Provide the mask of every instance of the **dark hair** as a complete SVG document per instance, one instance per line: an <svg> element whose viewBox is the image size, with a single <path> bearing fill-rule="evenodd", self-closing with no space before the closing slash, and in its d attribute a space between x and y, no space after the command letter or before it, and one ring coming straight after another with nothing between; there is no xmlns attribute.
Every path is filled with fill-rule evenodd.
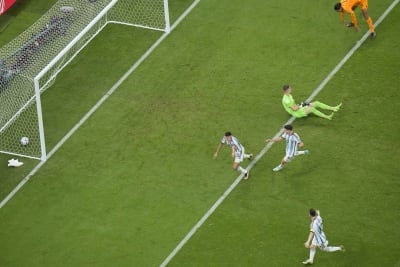
<svg viewBox="0 0 400 267"><path fill-rule="evenodd" d="M231 136L232 135L231 132L229 132L229 131L225 133L225 136Z"/></svg>
<svg viewBox="0 0 400 267"><path fill-rule="evenodd" d="M342 7L341 4L342 3L336 3L334 6L334 10L336 11L340 11Z"/></svg>
<svg viewBox="0 0 400 267"><path fill-rule="evenodd" d="M290 85L284 85L283 88L284 92L285 91L290 88Z"/></svg>
<svg viewBox="0 0 400 267"><path fill-rule="evenodd" d="M317 214L315 209L311 208L309 212L310 216L315 217L316 215Z"/></svg>
<svg viewBox="0 0 400 267"><path fill-rule="evenodd" d="M292 130L293 128L293 126L291 125L286 125L283 127L287 130Z"/></svg>

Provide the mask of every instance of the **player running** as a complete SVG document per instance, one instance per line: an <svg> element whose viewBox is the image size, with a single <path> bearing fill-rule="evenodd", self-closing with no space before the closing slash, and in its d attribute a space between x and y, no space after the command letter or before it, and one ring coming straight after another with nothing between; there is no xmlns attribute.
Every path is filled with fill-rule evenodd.
<svg viewBox="0 0 400 267"><path fill-rule="evenodd" d="M214 159L218 158L219 153L225 143L227 145L232 148L232 157L234 158L233 169L240 172L244 174L244 178L245 180L249 178L250 172L239 165L243 160L245 158L251 160L253 156L252 154L245 154L245 149L241 144L238 139L231 134L231 132L226 132L217 148L217 149L214 155Z"/></svg>
<svg viewBox="0 0 400 267"><path fill-rule="evenodd" d="M304 144L301 140L299 135L293 131L293 129L292 125L285 125L284 128L284 132L282 136L280 137L270 139L266 139L266 142L276 142L280 141L284 139L286 140L286 153L284 157L279 165L272 170L275 171L279 171L284 167L286 163L290 161L296 156L301 155L305 155L309 154L309 150L299 151L298 152L297 147L302 147L305 145Z"/></svg>
<svg viewBox="0 0 400 267"><path fill-rule="evenodd" d="M328 241L325 234L323 230L323 221L319 211L320 210L310 209L309 213L310 219L311 217L310 232L307 240L304 244L305 247L310 249L310 255L308 259L302 263L306 265L313 264L314 257L316 252L316 247L318 247L322 250L328 252L340 251L344 252L345 250L343 246L328 246Z"/></svg>

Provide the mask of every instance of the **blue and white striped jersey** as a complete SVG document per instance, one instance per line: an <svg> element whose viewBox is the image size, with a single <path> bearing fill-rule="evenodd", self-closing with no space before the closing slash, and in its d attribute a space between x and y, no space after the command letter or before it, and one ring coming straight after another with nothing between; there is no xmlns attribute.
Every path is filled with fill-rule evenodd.
<svg viewBox="0 0 400 267"><path fill-rule="evenodd" d="M318 216L311 222L310 227L310 232L311 230L314 234L314 239L318 245L322 245L326 243L327 241L327 239L325 234L323 231L323 221L321 216Z"/></svg>
<svg viewBox="0 0 400 267"><path fill-rule="evenodd" d="M232 140L230 141L226 139L226 136L224 136L221 141L221 143L226 144L230 147L233 147L231 146L235 145L235 152L238 153L242 153L243 149L243 146L242 146L237 138L233 136L231 136Z"/></svg>
<svg viewBox="0 0 400 267"><path fill-rule="evenodd" d="M301 140L298 134L293 132L294 133L290 134L285 133L281 136L286 140L286 155L292 157L296 155L298 145L301 143Z"/></svg>

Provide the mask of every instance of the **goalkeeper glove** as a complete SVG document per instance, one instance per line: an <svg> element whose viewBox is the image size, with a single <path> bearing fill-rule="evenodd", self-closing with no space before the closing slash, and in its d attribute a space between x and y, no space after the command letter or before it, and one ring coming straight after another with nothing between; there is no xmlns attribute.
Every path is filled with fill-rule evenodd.
<svg viewBox="0 0 400 267"><path fill-rule="evenodd" d="M308 102L301 102L301 104L299 104L303 107L308 106L311 104Z"/></svg>

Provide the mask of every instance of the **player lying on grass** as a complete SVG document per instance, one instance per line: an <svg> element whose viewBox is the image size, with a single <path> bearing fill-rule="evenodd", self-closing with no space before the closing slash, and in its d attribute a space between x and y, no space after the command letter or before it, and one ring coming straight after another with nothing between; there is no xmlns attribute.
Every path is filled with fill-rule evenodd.
<svg viewBox="0 0 400 267"><path fill-rule="evenodd" d="M232 150L232 157L234 158L233 169L242 173L244 173L244 179L248 179L250 174L249 171L248 171L239 165L243 160L245 158L251 160L253 156L252 154L245 154L245 149L241 144L238 139L231 134L231 132L226 132L217 148L217 149L214 155L215 160L218 156L224 144L228 145Z"/></svg>
<svg viewBox="0 0 400 267"><path fill-rule="evenodd" d="M309 235L307 240L304 244L305 247L310 249L309 259L308 259L302 263L306 265L313 264L314 258L316 252L316 248L318 247L325 252L329 252L340 251L344 252L345 250L343 246L328 246L328 241L326 236L323 230L323 221L319 211L320 210L310 209L309 214L311 220L310 229Z"/></svg>
<svg viewBox="0 0 400 267"><path fill-rule="evenodd" d="M339 111L342 104L333 107L318 101L310 102L312 103L305 102L299 103L301 104L296 104L291 94L292 88L288 85L284 85L283 88L284 94L282 98L282 104L285 110L291 115L297 118L307 117L311 113L315 115L325 119L332 120L335 112ZM330 115L327 115L318 110L317 108L333 111Z"/></svg>
<svg viewBox="0 0 400 267"><path fill-rule="evenodd" d="M340 12L340 13L343 25L344 23L344 17L345 12L349 14L351 19L351 24L347 24L346 26L354 26L355 29L358 33L360 30L357 21L357 19L354 10L359 6L371 32L370 35L372 39L376 38L376 34L372 19L371 18L368 14L368 0L341 0L340 2L335 4L334 9L335 11Z"/></svg>
<svg viewBox="0 0 400 267"><path fill-rule="evenodd" d="M286 140L286 153L284 157L279 165L272 170L275 171L279 171L284 167L286 163L290 161L296 156L309 154L309 150L299 151L297 149L298 147L302 147L305 145L304 144L301 140L299 135L293 131L293 129L292 125L285 125L284 128L284 132L282 136L280 137L270 139L266 139L266 142L276 142L280 141L284 139Z"/></svg>

